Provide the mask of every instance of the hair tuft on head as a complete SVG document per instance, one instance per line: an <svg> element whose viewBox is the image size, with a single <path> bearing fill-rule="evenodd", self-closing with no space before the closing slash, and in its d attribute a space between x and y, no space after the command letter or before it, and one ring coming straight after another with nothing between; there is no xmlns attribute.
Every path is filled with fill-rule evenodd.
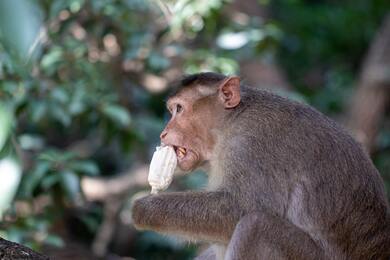
<svg viewBox="0 0 390 260"><path fill-rule="evenodd" d="M227 78L228 77L222 74L211 72L203 72L201 73L192 74L188 75L184 75L181 79L177 81L172 84L173 85L172 90L169 96L170 97L174 96L184 89L195 85L200 85L204 86L213 87L218 83Z"/></svg>

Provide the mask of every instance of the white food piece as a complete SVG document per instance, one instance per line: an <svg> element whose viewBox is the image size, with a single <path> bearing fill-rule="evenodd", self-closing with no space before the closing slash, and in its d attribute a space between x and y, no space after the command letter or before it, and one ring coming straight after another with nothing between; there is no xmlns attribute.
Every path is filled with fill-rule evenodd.
<svg viewBox="0 0 390 260"><path fill-rule="evenodd" d="M155 194L159 191L167 189L170 184L172 180L175 169L177 165L177 159L175 151L172 146L157 146L152 158L150 165L148 177L148 181L152 189L151 193Z"/></svg>

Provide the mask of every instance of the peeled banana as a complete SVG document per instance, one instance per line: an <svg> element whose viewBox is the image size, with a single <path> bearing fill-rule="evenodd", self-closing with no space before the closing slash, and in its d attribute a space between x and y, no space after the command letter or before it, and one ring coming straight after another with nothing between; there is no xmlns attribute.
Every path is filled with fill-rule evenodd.
<svg viewBox="0 0 390 260"><path fill-rule="evenodd" d="M148 182L152 188L151 193L155 195L158 191L165 190L169 186L172 180L173 176L177 163L177 159L175 151L172 146L157 146L152 158L150 165L148 177Z"/></svg>

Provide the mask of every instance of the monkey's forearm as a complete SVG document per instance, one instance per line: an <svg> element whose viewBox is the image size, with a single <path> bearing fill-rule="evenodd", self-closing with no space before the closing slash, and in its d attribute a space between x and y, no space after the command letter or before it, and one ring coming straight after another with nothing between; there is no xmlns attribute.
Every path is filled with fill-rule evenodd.
<svg viewBox="0 0 390 260"><path fill-rule="evenodd" d="M215 192L182 192L168 193L157 195L150 195L135 201L132 210L134 224L137 228L144 229L150 229L158 232L179 234L194 239L199 239L226 243L228 242L239 219L239 212L230 195L225 192L217 191Z"/></svg>

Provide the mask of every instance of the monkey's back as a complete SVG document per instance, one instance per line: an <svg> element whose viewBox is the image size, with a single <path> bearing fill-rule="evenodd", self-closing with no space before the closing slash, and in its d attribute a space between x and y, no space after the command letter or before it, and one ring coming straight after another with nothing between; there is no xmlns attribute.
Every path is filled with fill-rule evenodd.
<svg viewBox="0 0 390 260"><path fill-rule="evenodd" d="M348 133L332 120L310 107L264 91L242 87L242 102L237 109L226 117L225 134L217 150L228 164L222 166L227 173L224 183L240 194L243 213L266 208L277 214L286 218L298 227L310 234L314 241L327 241L320 245L330 252L329 258L341 258L346 255L351 259L378 259L390 257L390 218L389 207L380 175L363 149Z"/></svg>

